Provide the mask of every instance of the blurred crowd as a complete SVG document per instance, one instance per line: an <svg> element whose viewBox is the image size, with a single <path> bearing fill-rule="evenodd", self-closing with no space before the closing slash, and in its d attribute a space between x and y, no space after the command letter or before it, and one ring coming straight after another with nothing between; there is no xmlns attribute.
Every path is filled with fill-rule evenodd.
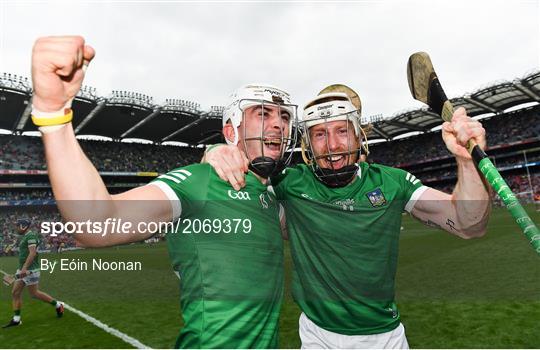
<svg viewBox="0 0 540 350"><path fill-rule="evenodd" d="M370 145L370 157L373 162L393 166L401 164L409 164L416 163L423 160L451 156L444 143L441 136L441 132L437 131L408 138L400 139L389 142ZM488 147L534 138L540 137L540 112L538 107L521 113L516 113L509 115L496 116L480 120L486 131Z"/></svg>
<svg viewBox="0 0 540 350"><path fill-rule="evenodd" d="M125 172L152 171L164 173L174 168L201 161L204 149L199 148L105 141L80 140L81 147L98 170ZM377 163L393 166L414 163L428 159L450 156L442 140L440 131L402 139L370 145L370 160ZM534 108L520 113L514 112L481 120L486 131L488 146L510 143L540 136L540 108ZM24 137L9 135L0 135L0 169L35 169L42 170L46 169L41 139L37 137ZM301 157L295 156L295 162L301 161Z"/></svg>
<svg viewBox="0 0 540 350"><path fill-rule="evenodd" d="M0 201L4 201L11 200L15 201L24 200L48 199L52 199L52 193L50 189L44 188L45 189L23 190L19 190L13 189L0 191Z"/></svg>
<svg viewBox="0 0 540 350"><path fill-rule="evenodd" d="M538 107L536 107L527 111L517 111L501 116L493 117L486 121L481 120L486 131L488 145L492 145L505 144L513 142L525 140L530 138L540 136L540 112Z"/></svg>
<svg viewBox="0 0 540 350"><path fill-rule="evenodd" d="M142 171L151 171L164 173L175 168L195 163L200 161L205 150L201 148L179 147L175 146L163 146L135 143L126 143L99 141L86 141L81 144L83 149L93 164L101 171L133 172Z"/></svg>
<svg viewBox="0 0 540 350"><path fill-rule="evenodd" d="M507 175L503 174L504 179L514 194L515 194L525 203L529 203L533 201L533 198L540 196L540 173L530 173L530 182L528 174L519 174ZM433 184L424 182L427 186L433 187L446 193L452 193L455 185L455 180L450 180L452 181L440 182ZM495 193L495 200L498 200L498 197ZM540 202L540 199L535 200Z"/></svg>
<svg viewBox="0 0 540 350"><path fill-rule="evenodd" d="M505 179L508 185L512 190L514 194L520 194L525 193L530 195L532 186L532 191L533 195L540 192L540 173L538 174L530 174L530 177L525 174L513 175L509 176L505 176Z"/></svg>
<svg viewBox="0 0 540 350"><path fill-rule="evenodd" d="M205 149L198 148L171 146L164 146L148 144L102 141L78 140L85 153L98 170L103 171L131 172L146 171L151 171L163 173L174 168L187 165L195 162L199 162ZM46 167L41 139L37 137L23 137L11 135L0 135L0 169L46 170Z"/></svg>

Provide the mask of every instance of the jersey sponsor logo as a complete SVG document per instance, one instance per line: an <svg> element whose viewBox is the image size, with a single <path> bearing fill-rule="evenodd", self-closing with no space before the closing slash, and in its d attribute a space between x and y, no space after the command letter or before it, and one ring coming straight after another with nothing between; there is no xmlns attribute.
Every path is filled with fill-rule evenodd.
<svg viewBox="0 0 540 350"><path fill-rule="evenodd" d="M228 190L228 196L233 199L242 200L251 200L251 199L248 192L242 191L238 191Z"/></svg>
<svg viewBox="0 0 540 350"><path fill-rule="evenodd" d="M301 195L302 197L307 199L314 200L312 197L305 193L302 193Z"/></svg>
<svg viewBox="0 0 540 350"><path fill-rule="evenodd" d="M334 205L340 206L343 210L348 211L346 210L353 211L354 211L354 207L355 201L354 199L344 199L346 200L341 200L334 202Z"/></svg>
<svg viewBox="0 0 540 350"><path fill-rule="evenodd" d="M407 172L406 179L406 180L410 182L414 185L416 185L420 180L418 179L413 175Z"/></svg>
<svg viewBox="0 0 540 350"><path fill-rule="evenodd" d="M269 202L270 204L273 200L269 193L261 193L259 196L259 200L261 205L263 209L268 209L269 207Z"/></svg>
<svg viewBox="0 0 540 350"><path fill-rule="evenodd" d="M381 189L379 188L367 193L366 195L370 202L373 207L379 207L385 205L387 202Z"/></svg>
<svg viewBox="0 0 540 350"><path fill-rule="evenodd" d="M388 312L392 314L392 318L396 319L398 315L397 310L397 309L390 307L386 309Z"/></svg>

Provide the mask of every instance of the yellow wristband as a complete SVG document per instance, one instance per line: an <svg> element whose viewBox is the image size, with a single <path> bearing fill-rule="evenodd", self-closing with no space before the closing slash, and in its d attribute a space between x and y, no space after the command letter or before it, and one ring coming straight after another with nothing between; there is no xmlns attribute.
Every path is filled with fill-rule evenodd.
<svg viewBox="0 0 540 350"><path fill-rule="evenodd" d="M66 115L55 117L46 117L48 118L37 117L33 115L31 117L34 124L39 127L40 126L48 126L59 125L68 123L72 120L73 116L73 112L72 109L68 109L68 113Z"/></svg>

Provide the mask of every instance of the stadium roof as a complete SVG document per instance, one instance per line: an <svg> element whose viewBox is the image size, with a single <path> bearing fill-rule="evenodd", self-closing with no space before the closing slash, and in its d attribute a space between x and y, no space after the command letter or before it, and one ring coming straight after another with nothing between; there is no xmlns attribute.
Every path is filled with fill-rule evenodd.
<svg viewBox="0 0 540 350"><path fill-rule="evenodd" d="M135 138L150 140L156 143L175 141L192 145L209 144L223 141L221 134L221 119L223 107L213 106L210 111L202 111L197 103L176 99L169 99L162 105L154 104L152 97L132 92L115 91L108 97L97 96L95 89L83 87L73 102L74 117L73 124L77 135L95 135L109 137L116 140ZM455 107L465 107L472 117L486 114L502 114L506 109L523 104L533 102L540 103L540 70L513 81L497 83L461 97L450 99ZM37 131L30 118L32 89L27 78L4 73L0 78L0 128L16 133L28 131ZM384 139L389 140L411 132L427 132L441 124L440 117L429 109L425 108L396 113L391 118L375 121L368 133L368 139Z"/></svg>
<svg viewBox="0 0 540 350"><path fill-rule="evenodd" d="M506 82L496 83L480 89L473 93L458 97L450 100L455 108L462 107L466 108L469 116L473 117L488 114L502 114L506 110L512 107L533 102L540 103L540 70L527 75L521 79L517 79L511 82ZM381 138L389 140L407 133L416 131L425 132L429 131L433 128L441 125L441 118L430 109L426 108L419 109L398 113L388 119L376 122L372 124L372 128L368 134L368 139L379 139Z"/></svg>

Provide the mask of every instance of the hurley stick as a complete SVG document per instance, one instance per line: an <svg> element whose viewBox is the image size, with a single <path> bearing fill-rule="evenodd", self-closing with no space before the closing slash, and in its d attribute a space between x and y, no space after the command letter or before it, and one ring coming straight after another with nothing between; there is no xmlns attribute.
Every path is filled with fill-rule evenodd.
<svg viewBox="0 0 540 350"><path fill-rule="evenodd" d="M454 109L451 103L446 96L433 67L431 60L428 54L424 52L418 52L411 55L408 62L407 73L409 86L412 96L417 100L426 104L437 113L446 121L451 121ZM484 151L472 140L467 143L467 148L478 168L492 187L497 193L537 253L540 254L540 230L530 218L513 193Z"/></svg>

